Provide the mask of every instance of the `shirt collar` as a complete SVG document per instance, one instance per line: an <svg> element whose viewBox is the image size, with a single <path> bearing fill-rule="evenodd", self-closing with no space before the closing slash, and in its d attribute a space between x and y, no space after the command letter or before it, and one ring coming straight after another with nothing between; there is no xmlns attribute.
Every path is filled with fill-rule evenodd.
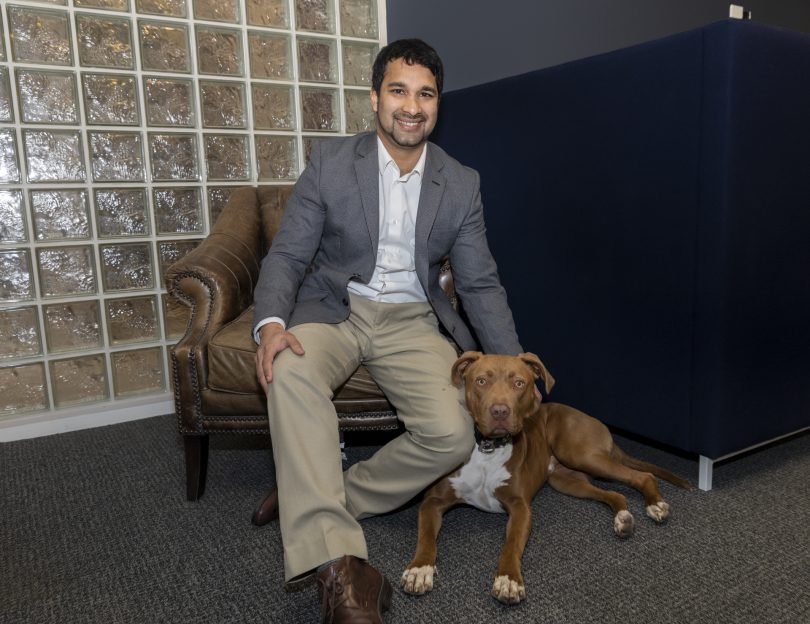
<svg viewBox="0 0 810 624"><path fill-rule="evenodd" d="M381 139L377 135L378 155L378 160L380 175L384 174L389 165L393 167L397 178L403 177L399 175L399 169L394 160L385 147ZM420 157L412 171L404 176L405 180L409 179L412 174L417 173L422 177L426 160L427 144L425 143Z"/></svg>

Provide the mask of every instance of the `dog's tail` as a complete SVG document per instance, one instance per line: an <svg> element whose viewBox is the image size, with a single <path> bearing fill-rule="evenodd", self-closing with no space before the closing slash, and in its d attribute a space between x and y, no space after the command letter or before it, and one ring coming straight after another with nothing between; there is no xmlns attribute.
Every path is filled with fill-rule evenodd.
<svg viewBox="0 0 810 624"><path fill-rule="evenodd" d="M656 465L633 457L627 454L614 444L613 451L616 459L626 466L633 469L648 472L678 487L686 490L690 490L694 489L691 483L683 479L666 469Z"/></svg>

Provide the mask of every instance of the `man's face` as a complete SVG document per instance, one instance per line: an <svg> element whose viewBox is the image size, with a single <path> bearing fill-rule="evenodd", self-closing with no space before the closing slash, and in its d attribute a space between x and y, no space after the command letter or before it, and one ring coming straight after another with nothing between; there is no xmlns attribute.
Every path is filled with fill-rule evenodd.
<svg viewBox="0 0 810 624"><path fill-rule="evenodd" d="M372 89L371 96L372 107L377 116L377 132L388 149L402 149L421 148L436 125L438 110L438 91L435 78L428 68L418 64L408 65L402 58L388 62L379 94Z"/></svg>

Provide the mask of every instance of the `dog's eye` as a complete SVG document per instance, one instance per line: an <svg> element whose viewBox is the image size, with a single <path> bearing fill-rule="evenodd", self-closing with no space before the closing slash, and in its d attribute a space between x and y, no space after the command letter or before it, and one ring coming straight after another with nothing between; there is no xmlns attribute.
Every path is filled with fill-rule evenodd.
<svg viewBox="0 0 810 624"><path fill-rule="evenodd" d="M516 388L521 389L525 387L526 383L525 381L521 379L516 379L518 380L515 380L514 384Z"/></svg>
<svg viewBox="0 0 810 624"><path fill-rule="evenodd" d="M476 383L481 386L488 384L486 378L482 377L480 377L476 379Z"/></svg>

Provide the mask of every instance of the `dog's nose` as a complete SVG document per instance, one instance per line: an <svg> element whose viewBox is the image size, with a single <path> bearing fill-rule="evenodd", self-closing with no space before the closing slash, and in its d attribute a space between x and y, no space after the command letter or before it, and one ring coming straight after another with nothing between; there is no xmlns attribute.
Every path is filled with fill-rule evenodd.
<svg viewBox="0 0 810 624"><path fill-rule="evenodd" d="M492 417L496 420L506 420L510 413L510 410L508 406L504 404L495 404L490 407L490 413Z"/></svg>

